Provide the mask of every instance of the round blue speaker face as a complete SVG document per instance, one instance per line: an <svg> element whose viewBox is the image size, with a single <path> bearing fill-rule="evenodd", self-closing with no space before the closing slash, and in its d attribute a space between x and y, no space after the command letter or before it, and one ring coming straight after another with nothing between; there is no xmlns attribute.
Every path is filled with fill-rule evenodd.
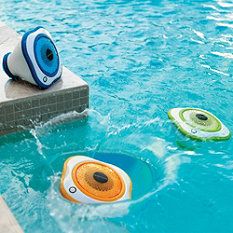
<svg viewBox="0 0 233 233"><path fill-rule="evenodd" d="M35 40L34 45L34 51L36 60L42 72L46 75L52 77L56 74L59 68L59 60L58 53L55 46L51 40L47 36L43 35L39 35Z"/></svg>

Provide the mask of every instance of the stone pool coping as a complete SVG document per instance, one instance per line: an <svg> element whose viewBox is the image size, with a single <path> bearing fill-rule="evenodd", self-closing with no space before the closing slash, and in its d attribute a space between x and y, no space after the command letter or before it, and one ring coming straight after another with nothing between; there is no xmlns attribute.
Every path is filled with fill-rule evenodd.
<svg viewBox="0 0 233 233"><path fill-rule="evenodd" d="M1 215L0 220L0 232L3 233L23 233L23 231L22 229L18 223L14 216L10 210L2 197L0 195L0 211Z"/></svg>
<svg viewBox="0 0 233 233"><path fill-rule="evenodd" d="M0 22L0 135L21 130L25 128L33 127L35 122L45 122L52 118L64 113L75 111L80 113L89 107L89 88L86 82L63 66L63 75L60 80L47 90L39 90L37 87L22 81L13 81L4 73L2 66L2 61L3 57L7 52L11 52L19 41L20 39L20 35L16 33L13 29ZM76 115L80 117L85 117L87 114Z"/></svg>

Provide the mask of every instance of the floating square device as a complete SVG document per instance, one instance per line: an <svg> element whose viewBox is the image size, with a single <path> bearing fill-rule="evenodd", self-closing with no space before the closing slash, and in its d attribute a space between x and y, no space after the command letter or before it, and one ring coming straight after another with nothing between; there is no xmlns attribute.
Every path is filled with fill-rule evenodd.
<svg viewBox="0 0 233 233"><path fill-rule="evenodd" d="M59 54L55 45L49 32L42 27L38 27L24 34L21 40L16 47L12 53L8 53L4 56L3 61L3 68L7 75L16 81L19 78L23 80L27 81L41 88L41 89L45 89L49 87L61 77L62 72L62 68L60 60Z"/></svg>
<svg viewBox="0 0 233 233"><path fill-rule="evenodd" d="M70 201L78 203L105 203L121 201L126 200L131 198L132 186L131 180L127 174L123 170L116 166L111 164L106 163L84 156L75 156L67 159L64 165L62 176L61 180L60 191L64 198Z"/></svg>
<svg viewBox="0 0 233 233"><path fill-rule="evenodd" d="M222 140L229 139L230 137L230 132L226 126L215 116L209 112L208 111L196 108L172 108L168 113L169 118L170 118L182 133L187 136L194 139L205 140Z"/></svg>

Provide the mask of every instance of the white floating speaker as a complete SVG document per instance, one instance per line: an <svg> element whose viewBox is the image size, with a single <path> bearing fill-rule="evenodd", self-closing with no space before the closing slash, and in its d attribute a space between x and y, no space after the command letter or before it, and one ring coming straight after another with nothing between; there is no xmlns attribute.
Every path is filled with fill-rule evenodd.
<svg viewBox="0 0 233 233"><path fill-rule="evenodd" d="M3 68L7 75L14 80L21 79L29 82L40 87L41 89L45 89L49 87L61 77L62 72L62 68L59 55L55 45L49 32L42 27L38 27L24 34L21 40L16 47L12 53L8 53L4 55L3 62Z"/></svg>

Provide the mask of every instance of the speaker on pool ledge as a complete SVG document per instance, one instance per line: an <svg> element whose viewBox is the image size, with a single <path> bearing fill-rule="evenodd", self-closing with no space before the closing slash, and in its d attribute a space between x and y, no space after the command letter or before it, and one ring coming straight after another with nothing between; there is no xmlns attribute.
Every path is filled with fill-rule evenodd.
<svg viewBox="0 0 233 233"><path fill-rule="evenodd" d="M5 54L3 61L3 68L7 75L14 80L21 79L29 82L37 86L42 89L46 89L54 83L61 77L62 71L62 66L60 60L59 54L49 32L42 27L38 27L24 34L21 40L15 48L13 52Z"/></svg>

